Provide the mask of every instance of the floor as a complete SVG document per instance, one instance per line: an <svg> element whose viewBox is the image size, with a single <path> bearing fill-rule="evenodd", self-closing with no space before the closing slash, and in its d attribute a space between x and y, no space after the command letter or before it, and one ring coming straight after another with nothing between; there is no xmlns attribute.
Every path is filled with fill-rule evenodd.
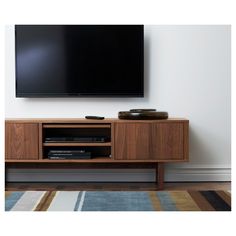
<svg viewBox="0 0 236 236"><path fill-rule="evenodd" d="M81 191L79 190L87 191L92 190L97 191L101 190L106 191L104 190L111 191L148 191L157 190L157 185L154 183L5 183L5 191L24 191L31 190L52 191L56 190L73 191ZM231 182L169 182L164 184L164 190L222 190L231 190Z"/></svg>

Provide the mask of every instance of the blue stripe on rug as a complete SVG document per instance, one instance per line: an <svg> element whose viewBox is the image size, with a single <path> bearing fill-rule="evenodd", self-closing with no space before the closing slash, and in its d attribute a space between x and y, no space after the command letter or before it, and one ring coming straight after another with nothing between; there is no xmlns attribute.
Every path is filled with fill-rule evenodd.
<svg viewBox="0 0 236 236"><path fill-rule="evenodd" d="M169 193L165 191L159 191L161 192L157 192L157 196L159 199L161 206L164 211L178 211L177 207L176 206Z"/></svg>
<svg viewBox="0 0 236 236"><path fill-rule="evenodd" d="M6 198L5 203L5 211L10 211L14 206L17 202L22 196L25 192L21 191L22 192L18 191L20 192L13 192Z"/></svg>
<svg viewBox="0 0 236 236"><path fill-rule="evenodd" d="M83 202L82 211L151 211L155 210L153 209L151 201L147 192L140 192L136 191L128 192L104 191L106 192L87 191L86 193L86 197Z"/></svg>

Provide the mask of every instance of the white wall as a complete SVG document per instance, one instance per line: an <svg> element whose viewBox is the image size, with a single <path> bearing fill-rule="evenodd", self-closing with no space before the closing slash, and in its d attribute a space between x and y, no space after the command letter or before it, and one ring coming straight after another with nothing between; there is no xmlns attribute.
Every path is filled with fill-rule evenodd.
<svg viewBox="0 0 236 236"><path fill-rule="evenodd" d="M83 117L87 115L101 115L107 117L117 117L118 111L127 110L134 108L154 108L161 110L168 111L171 117L187 117L190 121L190 162L185 164L168 164L166 178L168 180L229 180L231 161L230 145L231 132L230 121L231 63L231 26L161 26L147 25L145 29L145 98L72 98L15 98L14 50L14 26L6 26L6 114L6 118L27 117ZM154 178L153 173L146 171L150 178Z"/></svg>

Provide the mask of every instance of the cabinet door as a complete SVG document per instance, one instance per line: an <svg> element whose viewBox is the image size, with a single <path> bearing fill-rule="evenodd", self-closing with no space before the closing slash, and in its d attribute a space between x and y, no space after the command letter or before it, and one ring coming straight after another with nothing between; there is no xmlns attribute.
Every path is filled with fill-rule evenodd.
<svg viewBox="0 0 236 236"><path fill-rule="evenodd" d="M187 146L187 144L185 144L184 133L187 134L187 129L185 132L184 127L185 129L184 123L153 123L152 126L152 155L154 159L161 160L171 161L178 160L183 160L185 159L184 150L185 146Z"/></svg>
<svg viewBox="0 0 236 236"><path fill-rule="evenodd" d="M25 160L31 160L38 159L38 148L39 150L38 141L38 124L32 124L12 123L8 123L6 124L5 135L5 145L6 159Z"/></svg>
<svg viewBox="0 0 236 236"><path fill-rule="evenodd" d="M116 124L115 125L115 159L118 160L145 160L150 159L151 149L150 150L151 138L151 124L149 123L118 123Z"/></svg>

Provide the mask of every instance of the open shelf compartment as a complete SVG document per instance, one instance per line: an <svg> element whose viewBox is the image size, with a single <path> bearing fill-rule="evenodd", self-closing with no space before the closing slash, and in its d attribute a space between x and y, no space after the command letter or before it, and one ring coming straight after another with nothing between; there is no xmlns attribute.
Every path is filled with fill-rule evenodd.
<svg viewBox="0 0 236 236"><path fill-rule="evenodd" d="M57 161L48 158L50 151L79 151L87 153L91 153L91 158L85 157L81 157L81 160L90 160L101 158L112 159L112 145L111 124L92 124L86 123L88 124L42 124L42 154L41 159L45 160L46 159L53 161ZM61 159L64 160L74 160L80 160L80 159L67 158L69 159Z"/></svg>

